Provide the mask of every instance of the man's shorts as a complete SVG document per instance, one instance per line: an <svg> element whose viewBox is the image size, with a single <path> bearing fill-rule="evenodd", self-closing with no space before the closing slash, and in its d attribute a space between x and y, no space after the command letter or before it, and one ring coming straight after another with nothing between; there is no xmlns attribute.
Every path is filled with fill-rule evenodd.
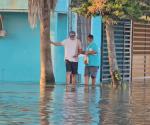
<svg viewBox="0 0 150 125"><path fill-rule="evenodd" d="M78 68L78 62L72 62L68 60L65 60L66 64L66 70L67 72L71 72L73 74L77 74Z"/></svg>
<svg viewBox="0 0 150 125"><path fill-rule="evenodd" d="M99 68L98 66L85 66L85 70L84 75L87 76L91 77L92 78L96 78L97 73Z"/></svg>

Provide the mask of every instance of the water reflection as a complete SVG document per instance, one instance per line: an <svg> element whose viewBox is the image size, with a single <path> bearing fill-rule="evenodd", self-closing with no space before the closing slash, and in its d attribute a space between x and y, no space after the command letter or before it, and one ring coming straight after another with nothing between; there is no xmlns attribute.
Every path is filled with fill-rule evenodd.
<svg viewBox="0 0 150 125"><path fill-rule="evenodd" d="M76 85L68 84L66 86L66 92L75 92L77 88L77 86Z"/></svg>
<svg viewBox="0 0 150 125"><path fill-rule="evenodd" d="M54 89L54 86L48 87L41 87L40 94L40 121L41 125L50 125L48 124L55 125L60 125L58 124L65 125L76 125L80 124L83 125L87 125L98 124L99 120L98 121L99 117L98 111L99 112L98 104L100 96L100 91L99 87L91 88L90 86L86 92L84 86L73 86L75 85L58 86L56 85Z"/></svg>
<svg viewBox="0 0 150 125"><path fill-rule="evenodd" d="M52 102L49 101L52 100L51 94L54 88L54 85L44 86L40 85L40 124L43 125L49 125L49 118L48 120L49 116L49 112L50 112L48 108L48 104Z"/></svg>
<svg viewBox="0 0 150 125"><path fill-rule="evenodd" d="M132 110L131 115L132 123L135 125L149 125L150 123L150 79L145 79L144 81L142 80L134 81L134 82L131 87L131 108Z"/></svg>
<svg viewBox="0 0 150 125"><path fill-rule="evenodd" d="M119 86L116 88L111 87L113 86L107 85L103 85L101 88L101 94L100 109L101 109L100 116L101 125L149 125L150 121L150 85L150 81L135 81L128 86L125 83L123 86Z"/></svg>
<svg viewBox="0 0 150 125"><path fill-rule="evenodd" d="M97 86L88 86L76 85L78 86L66 85L45 86L41 86L39 91L39 84L1 84L0 91L0 125L149 125L150 121L150 81L135 81L131 85L123 84L123 86L112 87L111 85L103 84L101 87Z"/></svg>
<svg viewBox="0 0 150 125"><path fill-rule="evenodd" d="M110 85L103 85L101 88L101 99L100 104L101 114L100 112L101 125L131 125L130 120L130 112L129 97L129 93L128 88L125 83L125 85L123 86L119 86L116 88L115 88Z"/></svg>
<svg viewBox="0 0 150 125"><path fill-rule="evenodd" d="M92 117L89 111L89 98L90 100L89 95L89 94L83 92L85 91L77 91L77 89L80 89L72 85L68 85L67 84L66 89L67 87L64 99L64 104L63 102L64 108L64 112L65 110L63 117L64 115L64 120L63 124L66 125L68 124L69 125L71 124L76 125L80 123L81 124L83 124L90 125L92 120Z"/></svg>
<svg viewBox="0 0 150 125"><path fill-rule="evenodd" d="M38 125L39 123L39 104L39 86L36 84L18 84L6 83L4 84L0 84L0 125Z"/></svg>

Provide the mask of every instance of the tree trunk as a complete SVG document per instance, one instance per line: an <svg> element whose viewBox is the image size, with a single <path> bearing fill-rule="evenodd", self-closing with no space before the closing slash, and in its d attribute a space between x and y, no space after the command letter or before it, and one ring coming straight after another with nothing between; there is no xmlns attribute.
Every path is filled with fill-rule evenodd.
<svg viewBox="0 0 150 125"><path fill-rule="evenodd" d="M40 27L40 34L41 38L40 45L40 55L41 69L41 73L40 84L54 84L55 80L54 78L52 62L51 55L51 48L49 43L50 37L49 38L50 34L50 12L48 8L47 0L43 0L43 4L41 16Z"/></svg>
<svg viewBox="0 0 150 125"><path fill-rule="evenodd" d="M106 37L107 41L108 55L109 64L110 68L110 72L112 83L113 85L118 84L119 84L119 83L118 79L117 81L114 74L114 71L118 71L118 68L116 56L115 44L114 39L114 31L113 22L111 20L107 20L106 25Z"/></svg>

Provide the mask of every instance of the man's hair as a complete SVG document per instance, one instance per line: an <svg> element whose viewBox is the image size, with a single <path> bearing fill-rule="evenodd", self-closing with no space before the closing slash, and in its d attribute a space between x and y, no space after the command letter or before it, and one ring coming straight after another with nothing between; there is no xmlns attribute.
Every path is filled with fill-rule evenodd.
<svg viewBox="0 0 150 125"><path fill-rule="evenodd" d="M95 37L91 34L90 34L87 36L91 39L93 39Z"/></svg>
<svg viewBox="0 0 150 125"><path fill-rule="evenodd" d="M70 31L69 34L69 36L74 35L76 35L75 31Z"/></svg>

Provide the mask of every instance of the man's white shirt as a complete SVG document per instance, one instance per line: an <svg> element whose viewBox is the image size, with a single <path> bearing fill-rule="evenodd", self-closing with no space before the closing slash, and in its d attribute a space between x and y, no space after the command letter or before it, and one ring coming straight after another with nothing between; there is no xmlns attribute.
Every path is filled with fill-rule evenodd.
<svg viewBox="0 0 150 125"><path fill-rule="evenodd" d="M66 39L62 42L60 43L64 46L65 56L65 60L68 60L74 62L78 62L78 55L77 57L73 57L78 54L78 50L81 49L81 44L80 39L79 41L76 37L74 40L72 40L69 38L67 39Z"/></svg>

